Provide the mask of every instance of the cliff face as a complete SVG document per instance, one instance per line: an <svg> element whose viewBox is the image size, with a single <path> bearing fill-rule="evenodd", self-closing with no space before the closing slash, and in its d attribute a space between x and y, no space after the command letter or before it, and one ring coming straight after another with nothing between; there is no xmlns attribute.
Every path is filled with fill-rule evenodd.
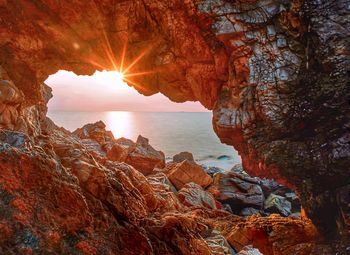
<svg viewBox="0 0 350 255"><path fill-rule="evenodd" d="M324 234L333 236L336 229L345 236L349 234L348 208L350 148L349 83L349 3L345 1L307 1L271 0L227 1L223 0L183 1L178 0L156 1L151 0L117 1L73 1L25 0L7 1L0 1L0 62L1 68L0 99L0 127L24 132L34 139L41 136L46 114L46 105L51 95L50 90L43 82L50 75L61 69L73 71L78 74L91 74L96 70L113 70L115 66L120 68L122 56L125 51L125 67L142 56L132 68L132 72L150 72L146 75L131 77L129 83L145 96L160 92L177 102L198 100L206 107L213 110L213 126L222 142L232 145L239 151L246 169L251 174L275 178L300 192L303 206L308 216Z"/></svg>

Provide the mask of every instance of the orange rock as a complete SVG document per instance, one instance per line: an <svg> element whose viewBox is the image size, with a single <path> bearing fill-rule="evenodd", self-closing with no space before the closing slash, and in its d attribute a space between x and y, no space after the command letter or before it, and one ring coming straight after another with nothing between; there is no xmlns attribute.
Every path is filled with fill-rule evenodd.
<svg viewBox="0 0 350 255"><path fill-rule="evenodd" d="M193 182L203 187L204 188L208 186L212 182L212 178L205 172L203 168L195 163L186 160L182 162L175 164L172 165L171 168L168 173L166 173L169 179L174 185L177 189L180 189L184 187L184 185L190 182Z"/></svg>
<svg viewBox="0 0 350 255"><path fill-rule="evenodd" d="M179 199L184 205L189 206L196 206L205 207L213 209L216 209L216 204L214 199L212 195L208 192L204 190L203 189L200 185L199 185L195 183L191 182L186 184L183 188L179 190L177 195Z"/></svg>
<svg viewBox="0 0 350 255"><path fill-rule="evenodd" d="M139 136L136 141L136 145L132 151L128 155L126 162L134 167L141 172L146 175L151 173L155 167L162 168L165 166L165 156L163 152L155 150L149 143L148 139L141 136Z"/></svg>

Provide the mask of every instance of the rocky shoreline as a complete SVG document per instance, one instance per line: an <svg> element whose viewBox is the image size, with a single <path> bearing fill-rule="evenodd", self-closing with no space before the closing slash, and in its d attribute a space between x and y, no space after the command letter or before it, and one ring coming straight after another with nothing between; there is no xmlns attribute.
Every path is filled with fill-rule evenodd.
<svg viewBox="0 0 350 255"><path fill-rule="evenodd" d="M216 168L205 168L195 162L191 153L181 153L173 157L173 162L165 163L165 154L153 148L145 137L139 136L136 142L123 138L115 139L110 131L106 131L103 122L88 124L72 133L56 125L47 117L42 126L42 135L31 139L23 133L1 129L0 134L0 254L242 254L286 255L291 254L334 254L332 246L324 244L310 220L304 218L300 220L300 203L298 197L290 190L271 180L249 177L239 165L226 172Z"/></svg>

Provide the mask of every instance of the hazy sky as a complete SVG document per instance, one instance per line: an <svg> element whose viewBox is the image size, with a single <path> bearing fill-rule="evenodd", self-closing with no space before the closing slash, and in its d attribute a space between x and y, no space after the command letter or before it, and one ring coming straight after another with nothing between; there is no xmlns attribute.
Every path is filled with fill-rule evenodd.
<svg viewBox="0 0 350 255"><path fill-rule="evenodd" d="M135 89L128 86L119 79L117 73L111 72L97 72L92 76L78 76L71 72L64 71L60 71L55 74L50 76L45 82L53 89L53 97L49 102L49 110L81 111L187 111L191 112L196 111L207 111L199 102L173 103L166 97L159 93L150 97L146 97L138 93Z"/></svg>

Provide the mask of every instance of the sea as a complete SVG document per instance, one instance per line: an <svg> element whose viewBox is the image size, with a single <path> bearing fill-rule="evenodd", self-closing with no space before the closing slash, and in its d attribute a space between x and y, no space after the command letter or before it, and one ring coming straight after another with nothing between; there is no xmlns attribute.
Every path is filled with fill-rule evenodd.
<svg viewBox="0 0 350 255"><path fill-rule="evenodd" d="M233 147L222 144L214 132L212 126L212 112L133 112L119 111L97 112L84 112L56 111L50 110L47 115L58 125L72 131L88 123L92 123L101 120L106 124L106 129L111 130L115 138L124 137L136 141L139 134L149 139L150 144L156 149L164 152L166 156L166 160L170 161L175 154L184 151L188 151L192 153L198 164L202 164L208 167L219 167L225 170L229 170L236 164L240 163L241 159L237 152Z"/></svg>

